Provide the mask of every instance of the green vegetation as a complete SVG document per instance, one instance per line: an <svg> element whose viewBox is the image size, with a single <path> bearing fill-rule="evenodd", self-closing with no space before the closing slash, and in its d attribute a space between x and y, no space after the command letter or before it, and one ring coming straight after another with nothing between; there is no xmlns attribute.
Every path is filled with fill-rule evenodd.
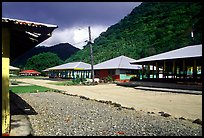
<svg viewBox="0 0 204 138"><path fill-rule="evenodd" d="M14 93L28 93L39 92L54 91L53 89L48 88L40 86L34 85L30 85L28 86L11 86L9 89Z"/></svg>
<svg viewBox="0 0 204 138"><path fill-rule="evenodd" d="M80 83L76 83L72 81L65 81L61 82L52 82L47 84L52 84L61 86L65 86L76 85Z"/></svg>
<svg viewBox="0 0 204 138"><path fill-rule="evenodd" d="M22 69L23 69L28 59L35 55L37 55L44 52L50 52L56 54L57 54L58 57L64 61L65 60L71 56L69 55L71 55L80 50L80 49L77 48L68 43L58 43L60 44L55 44L57 45L46 47L48 46L38 46L33 48L17 58L13 61L11 61L11 64L16 67L18 67Z"/></svg>
<svg viewBox="0 0 204 138"><path fill-rule="evenodd" d="M27 69L32 69L36 70L40 72L45 69L51 67L59 65L64 63L64 61L60 59L57 55L58 54L50 53L52 52L48 52L44 53L41 53L32 57L28 59L26 64L25 67Z"/></svg>
<svg viewBox="0 0 204 138"><path fill-rule="evenodd" d="M197 44L202 44L202 16L201 11L202 7L202 3L194 2L143 2L140 6L136 7L133 11L118 23L108 28L106 32L101 33L99 37L95 39L93 46L94 64L96 64L104 61L118 56L123 55L136 59L138 59L160 53L180 48L185 46ZM90 63L90 48L86 45L84 49L79 51L64 62L82 61ZM194 32L194 40L191 36L191 33L192 29Z"/></svg>
<svg viewBox="0 0 204 138"><path fill-rule="evenodd" d="M42 79L46 77L38 76L11 76L8 78L13 79L29 79L27 78L36 79Z"/></svg>
<svg viewBox="0 0 204 138"><path fill-rule="evenodd" d="M86 79L78 78L75 79L67 81L55 82L49 83L47 84L51 84L63 86L77 85L84 83L82 82L86 81Z"/></svg>

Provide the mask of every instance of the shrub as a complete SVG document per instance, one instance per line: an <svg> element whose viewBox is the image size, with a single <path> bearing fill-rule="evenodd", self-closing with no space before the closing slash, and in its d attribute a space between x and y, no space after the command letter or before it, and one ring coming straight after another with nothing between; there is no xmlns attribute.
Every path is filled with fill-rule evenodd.
<svg viewBox="0 0 204 138"><path fill-rule="evenodd" d="M130 81L138 81L139 79L139 77L132 77L131 76Z"/></svg>

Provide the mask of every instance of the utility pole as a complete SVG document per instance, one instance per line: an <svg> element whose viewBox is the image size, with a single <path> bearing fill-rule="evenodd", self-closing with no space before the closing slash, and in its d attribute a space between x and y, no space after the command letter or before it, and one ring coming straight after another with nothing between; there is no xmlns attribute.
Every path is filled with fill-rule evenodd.
<svg viewBox="0 0 204 138"><path fill-rule="evenodd" d="M93 61L93 53L92 49L91 36L91 30L89 25L88 29L89 33L89 42L88 43L90 47L90 51L91 65L91 70L92 74L91 72L92 76L91 74L92 78L92 82L94 85L94 74Z"/></svg>

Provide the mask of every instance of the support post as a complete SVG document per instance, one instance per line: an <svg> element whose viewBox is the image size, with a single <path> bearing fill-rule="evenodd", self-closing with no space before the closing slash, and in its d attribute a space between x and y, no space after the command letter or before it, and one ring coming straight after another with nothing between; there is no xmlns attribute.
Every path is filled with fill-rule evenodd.
<svg viewBox="0 0 204 138"><path fill-rule="evenodd" d="M166 78L166 61L164 61L163 72L163 78Z"/></svg>
<svg viewBox="0 0 204 138"><path fill-rule="evenodd" d="M173 64L172 73L174 79L176 75L175 64L175 60L173 60Z"/></svg>
<svg viewBox="0 0 204 138"><path fill-rule="evenodd" d="M10 30L7 28L2 28L2 135L7 134L9 134L10 130L10 107L9 84L9 66L10 58L9 60L10 54Z"/></svg>
<svg viewBox="0 0 204 138"><path fill-rule="evenodd" d="M187 78L186 77L186 69L185 64L185 60L183 58L183 79Z"/></svg>
<svg viewBox="0 0 204 138"><path fill-rule="evenodd" d="M193 79L196 80L197 78L197 64L196 59L194 59L193 72Z"/></svg>
<svg viewBox="0 0 204 138"><path fill-rule="evenodd" d="M159 76L159 71L158 62L156 62L156 77L158 80Z"/></svg>
<svg viewBox="0 0 204 138"><path fill-rule="evenodd" d="M147 78L150 78L150 63L148 63L147 76Z"/></svg>
<svg viewBox="0 0 204 138"><path fill-rule="evenodd" d="M154 78L155 73L154 70L154 63L152 66L152 70L153 80Z"/></svg>

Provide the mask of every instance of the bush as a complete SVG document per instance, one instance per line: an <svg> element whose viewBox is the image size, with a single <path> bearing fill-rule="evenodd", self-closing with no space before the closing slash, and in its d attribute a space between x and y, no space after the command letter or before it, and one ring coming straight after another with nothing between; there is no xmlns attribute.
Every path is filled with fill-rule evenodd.
<svg viewBox="0 0 204 138"><path fill-rule="evenodd" d="M140 80L139 77L132 77L131 76L130 81L136 81Z"/></svg>
<svg viewBox="0 0 204 138"><path fill-rule="evenodd" d="M84 78L79 78L79 75L77 75L75 79L72 80L73 84L76 84L74 85L82 83L87 80Z"/></svg>
<svg viewBox="0 0 204 138"><path fill-rule="evenodd" d="M108 76L104 78L103 77L104 83L110 82L113 82L113 78L110 76Z"/></svg>
<svg viewBox="0 0 204 138"><path fill-rule="evenodd" d="M80 79L81 78L76 78L72 80L73 84L79 84L81 82Z"/></svg>
<svg viewBox="0 0 204 138"><path fill-rule="evenodd" d="M11 80L11 85L18 85L18 82L15 80Z"/></svg>

